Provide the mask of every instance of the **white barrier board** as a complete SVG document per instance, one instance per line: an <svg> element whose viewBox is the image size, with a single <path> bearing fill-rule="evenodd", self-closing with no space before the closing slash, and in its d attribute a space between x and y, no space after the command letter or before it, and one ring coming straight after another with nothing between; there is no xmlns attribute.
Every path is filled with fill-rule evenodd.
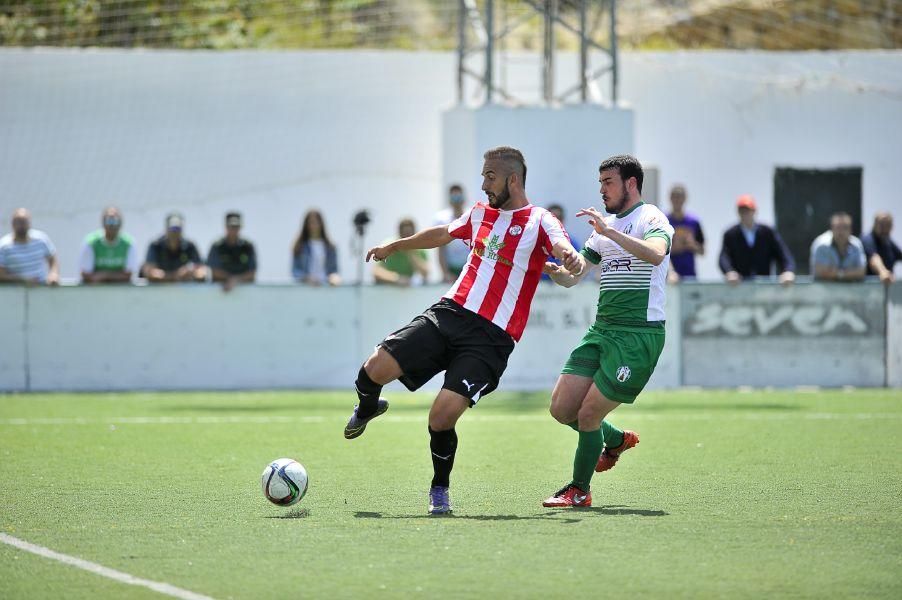
<svg viewBox="0 0 902 600"><path fill-rule="evenodd" d="M0 391L22 391L27 389L27 348L25 335L26 311L26 288L7 286L0 286Z"/></svg>

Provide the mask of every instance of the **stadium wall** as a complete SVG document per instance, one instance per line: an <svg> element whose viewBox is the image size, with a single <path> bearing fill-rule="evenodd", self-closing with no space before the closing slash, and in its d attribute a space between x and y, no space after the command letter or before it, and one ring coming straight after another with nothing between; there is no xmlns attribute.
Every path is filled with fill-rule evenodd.
<svg viewBox="0 0 902 600"><path fill-rule="evenodd" d="M0 391L25 391L320 388L349 389L362 362L376 343L441 297L445 287L433 286L405 289L368 286L316 289L285 285L243 286L225 294L216 286L186 285L162 286L28 288L0 287L2 350L0 357ZM720 284L685 284L670 288L667 309L667 342L650 385L653 389L689 385L706 387L827 385L875 386L900 386L899 349L902 338L902 283L894 284L889 293L877 283L845 285L800 284L788 289L764 283L733 288ZM545 284L537 292L526 333L512 356L502 383L504 390L549 390L568 356L594 318L597 293L591 284L568 290ZM426 389L440 388L441 378L435 378ZM893 298L887 323L887 295Z"/></svg>
<svg viewBox="0 0 902 600"><path fill-rule="evenodd" d="M890 290L887 305L887 384L890 387L902 387L902 285L894 284Z"/></svg>
<svg viewBox="0 0 902 600"><path fill-rule="evenodd" d="M392 235L402 215L427 225L444 200L441 117L454 103L455 56L450 53L371 51L236 52L2 48L0 58L0 231L7 230L10 211L21 204L33 210L35 227L47 231L59 248L63 277L77 278L77 255L83 235L98 227L102 205L116 203L125 211L125 227L142 249L162 231L164 214L176 208L187 215L187 234L205 252L222 231L223 212L234 208L245 212L245 235L258 244L261 281L277 282L289 279L289 249L305 209L321 207L340 252L341 270L346 280L355 280L359 262L352 250L351 215L360 208L369 208L374 219L366 240L370 244ZM863 166L863 216L868 227L876 210L890 210L902 223L896 162L902 153L902 51L782 53L707 52L621 53L620 97L634 115L634 150L645 163L659 167L662 191L678 180L689 187L689 209L700 214L710 241L700 264L701 278L716 278L720 233L735 220L734 199L741 192L758 196L762 221L773 222L773 169L778 166L817 168L857 165ZM541 202L559 201L569 207L598 202L594 172L546 172L541 161L530 161L531 195ZM540 55L523 53L498 64L499 82L525 104L539 102ZM558 92L576 81L577 57L563 54L557 59ZM478 172L467 181L471 198L478 198ZM538 129L534 137L555 140L554 131ZM480 98L474 84L467 89L467 100ZM610 132L598 130L599 149Z"/></svg>

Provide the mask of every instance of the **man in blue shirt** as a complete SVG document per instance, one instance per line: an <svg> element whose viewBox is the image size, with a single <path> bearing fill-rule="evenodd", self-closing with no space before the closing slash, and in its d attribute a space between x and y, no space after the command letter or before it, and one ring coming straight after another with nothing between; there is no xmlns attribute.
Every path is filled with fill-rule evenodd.
<svg viewBox="0 0 902 600"><path fill-rule="evenodd" d="M881 282L888 284L894 281L893 269L896 262L902 260L902 251L890 238L893 222L892 215L887 212L879 212L875 217L873 228L871 232L863 236L861 240L867 255L868 263L868 274L878 276Z"/></svg>
<svg viewBox="0 0 902 600"><path fill-rule="evenodd" d="M838 212L831 216L830 229L822 234L815 238L811 246L810 264L815 280L822 281L862 281L865 275L866 257L864 248L860 240L852 234L852 218L848 213Z"/></svg>

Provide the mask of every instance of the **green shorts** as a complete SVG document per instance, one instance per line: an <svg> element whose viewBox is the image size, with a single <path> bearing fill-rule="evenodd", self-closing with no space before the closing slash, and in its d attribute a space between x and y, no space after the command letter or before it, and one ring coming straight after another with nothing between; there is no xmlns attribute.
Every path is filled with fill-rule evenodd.
<svg viewBox="0 0 902 600"><path fill-rule="evenodd" d="M609 399L622 403L633 403L647 383L653 372L663 348L665 337L663 330L639 331L635 328L628 330L597 328L594 324L573 351L562 370L562 374L569 374L592 378L599 390Z"/></svg>

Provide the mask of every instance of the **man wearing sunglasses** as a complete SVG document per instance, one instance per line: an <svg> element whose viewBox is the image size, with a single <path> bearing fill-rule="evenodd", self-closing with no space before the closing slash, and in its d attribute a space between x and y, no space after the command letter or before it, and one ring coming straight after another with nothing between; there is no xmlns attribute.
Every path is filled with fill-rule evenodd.
<svg viewBox="0 0 902 600"><path fill-rule="evenodd" d="M94 231L86 237L81 250L79 262L82 279L84 284L107 283L129 283L138 268L138 257L133 240L129 235L121 232L122 216L118 208L110 206L102 212L102 229Z"/></svg>

